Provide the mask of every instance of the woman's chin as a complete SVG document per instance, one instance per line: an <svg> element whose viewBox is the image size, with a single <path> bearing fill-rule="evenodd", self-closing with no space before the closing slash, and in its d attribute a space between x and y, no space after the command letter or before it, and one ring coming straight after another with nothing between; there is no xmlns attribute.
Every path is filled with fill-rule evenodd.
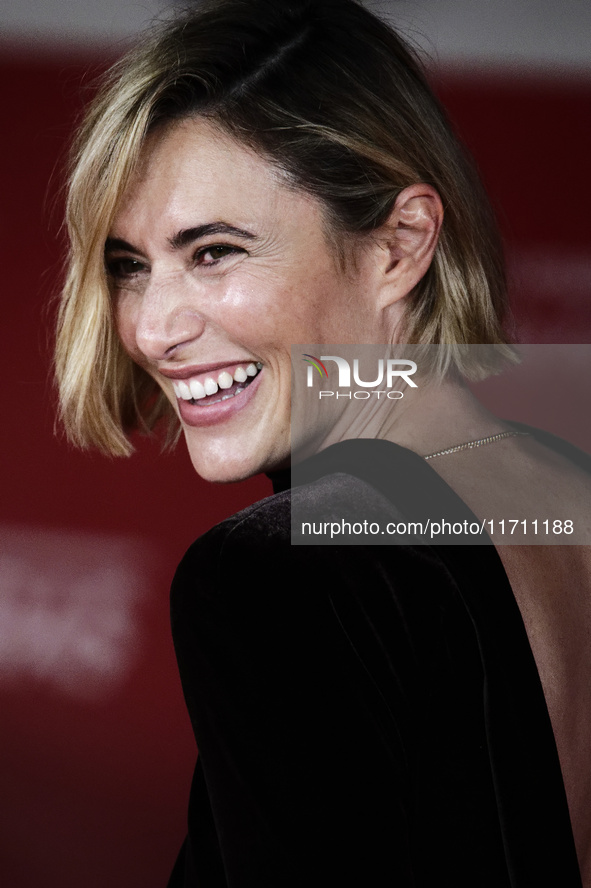
<svg viewBox="0 0 591 888"><path fill-rule="evenodd" d="M210 459L204 458L203 454L192 454L189 449L189 453L193 467L198 475L203 479L209 482L216 483L229 483L242 481L257 474L257 470L252 468L249 461L244 459L240 460L230 458L226 459Z"/></svg>
<svg viewBox="0 0 591 888"><path fill-rule="evenodd" d="M281 467L289 465L289 453L282 459L270 459L267 454L232 453L228 450L240 450L236 444L232 444L222 452L206 453L203 448L188 447L190 459L197 474L203 479L209 482L223 484L243 481L262 473L268 472Z"/></svg>

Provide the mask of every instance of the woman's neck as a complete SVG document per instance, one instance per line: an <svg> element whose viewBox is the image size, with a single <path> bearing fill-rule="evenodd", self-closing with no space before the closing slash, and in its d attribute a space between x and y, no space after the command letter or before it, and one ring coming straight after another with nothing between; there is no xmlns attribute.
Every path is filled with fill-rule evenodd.
<svg viewBox="0 0 591 888"><path fill-rule="evenodd" d="M401 399L395 401L378 399L373 403L365 402L367 409L344 409L342 414L324 438L319 450L343 440L354 438L367 438L388 440L424 455L501 432L506 428L500 420L483 407L464 383L460 381L446 380L440 383L433 383L413 389L406 388Z"/></svg>

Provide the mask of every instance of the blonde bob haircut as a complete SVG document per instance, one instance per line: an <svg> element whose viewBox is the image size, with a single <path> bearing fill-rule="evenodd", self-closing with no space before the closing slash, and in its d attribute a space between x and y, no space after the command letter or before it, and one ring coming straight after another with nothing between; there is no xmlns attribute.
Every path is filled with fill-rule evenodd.
<svg viewBox="0 0 591 888"><path fill-rule="evenodd" d="M67 213L70 246L69 265L59 313L56 362L62 417L69 437L80 446L95 446L111 454L129 454L133 448L127 435L134 429L150 430L159 419L168 415L171 429L178 425L174 411L152 378L125 354L116 332L104 263L104 244L149 132L168 123L197 115L208 119L278 168L294 187L313 195L323 205L329 239L337 252L351 235L368 235L387 220L397 196L405 186L426 182L439 192L446 214L432 265L411 296L405 320L405 342L449 344L452 363L467 377L484 376L491 368L470 366L463 344L507 342L501 325L507 305L501 247L490 208L477 177L431 91L414 53L391 28L353 0L205 0L148 33L141 43L110 70L81 127L73 151Z"/></svg>

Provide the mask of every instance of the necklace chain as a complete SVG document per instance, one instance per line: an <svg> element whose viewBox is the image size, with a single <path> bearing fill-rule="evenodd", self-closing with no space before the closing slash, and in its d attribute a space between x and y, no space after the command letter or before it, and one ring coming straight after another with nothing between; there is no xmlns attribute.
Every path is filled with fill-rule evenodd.
<svg viewBox="0 0 591 888"><path fill-rule="evenodd" d="M471 449L482 446L495 443L506 438L521 436L528 436L528 432L510 431L505 431L494 435L460 444L430 454L424 457L425 460L429 460L468 449Z"/></svg>

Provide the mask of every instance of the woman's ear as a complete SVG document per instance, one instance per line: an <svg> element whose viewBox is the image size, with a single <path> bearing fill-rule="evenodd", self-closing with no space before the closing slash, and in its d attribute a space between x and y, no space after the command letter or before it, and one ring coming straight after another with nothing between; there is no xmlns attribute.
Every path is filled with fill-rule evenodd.
<svg viewBox="0 0 591 888"><path fill-rule="evenodd" d="M392 305L410 293L426 273L432 261L444 215L442 203L437 190L426 184L416 184L403 189L398 196L388 220L374 234L375 242L379 249L378 257L380 278L380 301L382 309Z"/></svg>

